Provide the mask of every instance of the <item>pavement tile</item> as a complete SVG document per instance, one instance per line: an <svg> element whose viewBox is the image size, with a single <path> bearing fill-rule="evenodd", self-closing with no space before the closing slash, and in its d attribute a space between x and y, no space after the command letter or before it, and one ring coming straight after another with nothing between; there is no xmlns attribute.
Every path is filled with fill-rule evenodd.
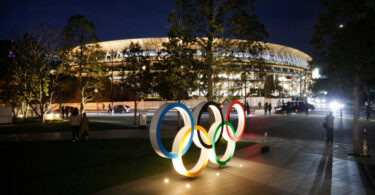
<svg viewBox="0 0 375 195"><path fill-rule="evenodd" d="M364 188L363 178L356 162L346 159L339 147L332 149L326 146L324 142L320 142L304 141L298 140L294 143L295 140L286 140L278 138L270 138L269 140L271 151L267 153L259 155L249 154L253 151L250 149L237 151L234 157L227 167L222 169L210 163L200 177L192 180L186 179L178 175L173 170L165 173L118 186L97 193L99 194L367 194L374 192L373 188ZM163 184L163 178L168 176L170 179L170 184ZM336 156L335 150L342 156ZM190 188L186 188L186 184L190 184ZM220 176L215 175L220 172Z"/></svg>

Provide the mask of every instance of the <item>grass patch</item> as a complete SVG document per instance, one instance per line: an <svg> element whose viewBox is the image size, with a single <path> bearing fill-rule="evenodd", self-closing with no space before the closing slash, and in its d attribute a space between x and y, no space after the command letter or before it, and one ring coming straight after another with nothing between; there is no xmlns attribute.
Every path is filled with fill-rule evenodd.
<svg viewBox="0 0 375 195"><path fill-rule="evenodd" d="M90 140L86 143L74 144L64 141L16 142L0 143L0 149L2 151L2 162L6 164L1 167L0 182L2 186L0 192L5 190L5 194L88 194L117 185L137 179L173 169L172 161L158 156L153 150L148 139L114 139L112 140ZM192 147L184 158L184 164L195 163L200 153L200 149ZM236 149L244 148L253 144L245 142L237 142ZM217 150L220 155L225 151L226 144L219 144ZM171 145L173 140L167 139L162 142L166 145Z"/></svg>
<svg viewBox="0 0 375 195"><path fill-rule="evenodd" d="M71 127L68 121L58 120L50 121L46 121L45 125L41 123L40 120L27 120L25 121L17 121L13 124L8 124L0 125L0 134L23 133L30 133L53 132L64 132L64 131L68 132L72 131ZM89 123L89 127L91 131L102 130L126 129L130 129L135 127L134 126L128 125L115 124L99 122L97 121L90 121Z"/></svg>

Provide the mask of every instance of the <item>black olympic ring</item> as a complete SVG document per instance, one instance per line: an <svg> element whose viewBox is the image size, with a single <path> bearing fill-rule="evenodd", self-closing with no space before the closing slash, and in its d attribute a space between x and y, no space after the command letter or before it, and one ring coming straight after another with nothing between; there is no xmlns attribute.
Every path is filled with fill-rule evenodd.
<svg viewBox="0 0 375 195"><path fill-rule="evenodd" d="M199 125L201 116L204 111L208 111L208 109L211 109L213 113L214 111L208 106L215 106L218 110L219 111L222 123L221 130L220 134L215 143L216 146L220 140L224 130L224 118L220 107L217 103L213 102L206 102L203 107L200 108L199 111L195 109L193 113L194 119L194 124ZM197 132L198 138L203 147L208 148L206 149L211 149L213 145L209 145L204 142L201 136L201 134L199 131ZM209 131L209 130L210 129L206 130ZM214 140L211 141L214 142Z"/></svg>

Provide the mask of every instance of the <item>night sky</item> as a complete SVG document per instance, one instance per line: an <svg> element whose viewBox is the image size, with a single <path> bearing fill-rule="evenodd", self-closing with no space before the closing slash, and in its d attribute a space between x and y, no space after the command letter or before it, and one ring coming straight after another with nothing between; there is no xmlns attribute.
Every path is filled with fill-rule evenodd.
<svg viewBox="0 0 375 195"><path fill-rule="evenodd" d="M101 41L133 38L162 37L166 36L167 16L173 8L174 0L113 0L107 1L79 0L63 0L59 1L37 0L15 0L9 1L1 0L0 9L0 39L11 39L14 32L21 35L29 29L37 26L41 24L46 24L50 26L61 28L65 26L67 21L68 17L74 14L81 14L96 25L96 33ZM296 48L311 55L311 48L309 42L314 29L314 24L319 16L324 10L319 3L319 0L257 0L255 6L256 12L260 20L265 26L270 35L268 42L276 43Z"/></svg>

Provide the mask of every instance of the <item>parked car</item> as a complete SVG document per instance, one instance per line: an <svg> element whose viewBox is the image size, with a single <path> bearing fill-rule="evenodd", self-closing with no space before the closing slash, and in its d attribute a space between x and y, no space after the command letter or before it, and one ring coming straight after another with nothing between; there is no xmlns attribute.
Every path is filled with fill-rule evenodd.
<svg viewBox="0 0 375 195"><path fill-rule="evenodd" d="M296 113L305 112L305 105L306 103L309 110L313 110L316 108L313 105L308 103L299 101L294 101L296 102L289 102L290 107L291 111ZM281 114L286 113L288 104L283 105L285 106L279 106L275 107L275 113L277 114Z"/></svg>
<svg viewBox="0 0 375 195"><path fill-rule="evenodd" d="M131 112L131 110L130 106L126 105L118 105L114 106L114 113L127 113Z"/></svg>

